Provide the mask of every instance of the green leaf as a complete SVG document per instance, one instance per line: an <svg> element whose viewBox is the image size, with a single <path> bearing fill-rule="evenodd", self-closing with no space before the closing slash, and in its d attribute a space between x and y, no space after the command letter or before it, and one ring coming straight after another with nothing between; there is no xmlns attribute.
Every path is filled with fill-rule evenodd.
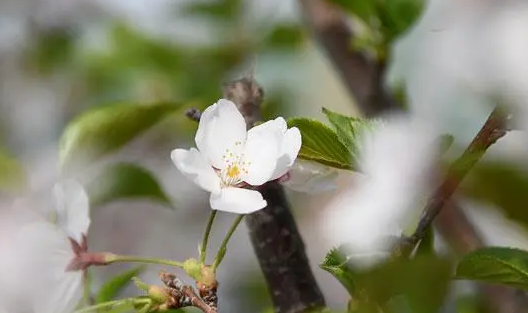
<svg viewBox="0 0 528 313"><path fill-rule="evenodd" d="M424 0L385 0L378 5L378 16L383 25L382 29L384 33L386 42L391 42L398 37L405 33L417 20L421 15L424 5Z"/></svg>
<svg viewBox="0 0 528 313"><path fill-rule="evenodd" d="M334 276L345 288L349 293L351 295L357 294L358 289L354 281L354 274L352 270L348 267L347 263L346 252L345 253L346 246L341 246L332 249L328 252L324 260L319 267L328 272Z"/></svg>
<svg viewBox="0 0 528 313"><path fill-rule="evenodd" d="M329 121L335 129L339 139L352 153L356 154L358 149L358 139L361 130L374 127L379 123L377 120L370 120L353 117L346 116L332 111L323 107L322 111L327 117Z"/></svg>
<svg viewBox="0 0 528 313"><path fill-rule="evenodd" d="M135 198L147 198L161 203L165 205L172 206L170 198L166 194L154 176L147 169L131 163L117 163L109 166L102 171L86 188L89 196L91 205L98 206L117 200Z"/></svg>
<svg viewBox="0 0 528 313"><path fill-rule="evenodd" d="M26 186L27 182L26 173L23 167L16 158L12 157L11 155L4 151L0 150L0 191L5 192L11 194L15 194L21 192Z"/></svg>
<svg viewBox="0 0 528 313"><path fill-rule="evenodd" d="M525 204L528 202L528 172L524 169L509 163L493 161L488 161L477 164L474 169L466 179L460 189L465 195L481 201L491 203L501 208L509 218L528 226L528 211Z"/></svg>
<svg viewBox="0 0 528 313"><path fill-rule="evenodd" d="M340 141L337 135L334 131L324 124L315 120L304 118L293 118L288 121L288 127L296 127L300 130L302 137L302 146L298 156L299 158L313 161L337 168L342 169L355 170L355 163L350 152Z"/></svg>
<svg viewBox="0 0 528 313"><path fill-rule="evenodd" d="M140 274L145 268L145 266L139 266L124 272L114 277L110 280L103 284L95 298L95 303L101 303L113 300L115 300L116 296L129 284L132 278Z"/></svg>
<svg viewBox="0 0 528 313"><path fill-rule="evenodd" d="M528 252L519 249L504 247L485 247L468 254L459 262L456 272L456 279L462 279L475 280L490 283L501 284L524 289L528 289Z"/></svg>
<svg viewBox="0 0 528 313"><path fill-rule="evenodd" d="M86 112L75 119L67 126L60 140L59 147L59 156L61 167L64 172L80 169L117 150L125 145L137 136L157 123L169 114L178 109L180 105L169 104L135 105L127 104L115 104L95 108Z"/></svg>
<svg viewBox="0 0 528 313"><path fill-rule="evenodd" d="M407 303L411 309L411 312L432 313L437 313L442 306L446 295L451 278L451 264L448 260L439 258L432 255L420 255L411 260L400 259L387 262L378 266L371 270L359 274L357 280L358 284L364 288L370 299L380 304L384 304L390 299L396 296L401 295L405 296Z"/></svg>
<svg viewBox="0 0 528 313"><path fill-rule="evenodd" d="M365 308L373 305L382 307L388 305L390 301L396 297L404 296L406 305L410 307L413 312L436 313L442 305L451 277L451 266L449 261L432 255L420 255L411 260L391 260L366 270L358 268L346 258L346 246L342 246L337 249L331 250L327 255L321 267L336 277L356 300L352 305L354 307Z"/></svg>

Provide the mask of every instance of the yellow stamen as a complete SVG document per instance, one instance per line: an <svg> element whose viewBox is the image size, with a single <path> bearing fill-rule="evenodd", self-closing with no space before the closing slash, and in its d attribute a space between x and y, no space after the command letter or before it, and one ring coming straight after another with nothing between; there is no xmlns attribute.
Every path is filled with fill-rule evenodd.
<svg viewBox="0 0 528 313"><path fill-rule="evenodd" d="M233 165L235 166L229 166L227 170L227 176L230 178L235 178L239 176L240 174L240 170L237 165Z"/></svg>

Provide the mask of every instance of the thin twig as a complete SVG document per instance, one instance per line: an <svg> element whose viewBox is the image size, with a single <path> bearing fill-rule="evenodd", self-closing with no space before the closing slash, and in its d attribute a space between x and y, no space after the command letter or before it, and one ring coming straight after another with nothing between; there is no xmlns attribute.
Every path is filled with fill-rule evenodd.
<svg viewBox="0 0 528 313"><path fill-rule="evenodd" d="M183 282L173 274L164 272L163 271L158 274L163 283L168 287L167 291L171 297L169 303L169 308L179 308L191 306L195 307L201 310L205 313L217 313L217 308L210 306L199 296L196 293L192 287L187 285L183 284Z"/></svg>
<svg viewBox="0 0 528 313"><path fill-rule="evenodd" d="M418 243L424 238L427 230L432 224L434 220L450 199L462 181L474 166L481 158L489 147L506 134L504 127L503 116L496 108L491 114L476 136L464 152L452 165L448 170L444 180L429 200L424 210L416 230L411 237L402 241L397 250L404 255L410 254Z"/></svg>

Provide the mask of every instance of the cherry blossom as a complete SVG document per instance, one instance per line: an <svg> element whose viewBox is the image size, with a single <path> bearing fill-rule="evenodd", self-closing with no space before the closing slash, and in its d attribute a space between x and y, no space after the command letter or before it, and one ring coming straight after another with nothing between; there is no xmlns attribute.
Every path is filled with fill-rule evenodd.
<svg viewBox="0 0 528 313"><path fill-rule="evenodd" d="M432 189L432 177L438 151L438 143L436 133L426 125L407 118L397 117L391 119L375 128L364 132L360 137L359 162L362 174L358 174L353 184L336 197L328 206L321 225L328 241L334 246L346 244L351 257L359 265L368 265L387 256L394 242L391 238L397 238L416 221Z"/></svg>
<svg viewBox="0 0 528 313"><path fill-rule="evenodd" d="M282 116L254 127L248 131L243 117L233 102L221 98L218 102L208 107L201 116L195 140L197 148L186 149L176 149L172 151L171 157L175 165L186 177L205 190L211 192L210 203L211 209L241 214L247 214L264 208L267 204L259 191L255 187L285 175L293 164L301 147L301 135L299 130L294 127L288 129L286 122Z"/></svg>
<svg viewBox="0 0 528 313"><path fill-rule="evenodd" d="M44 205L36 211L34 207L26 207L31 203L27 201L19 201L10 212L11 222L12 240L9 245L2 245L2 249L7 252L2 259L2 270L0 279L3 288L10 289L10 299L1 299L5 302L12 302L11 306L27 308L32 307L36 312L51 313L71 313L82 297L83 277L83 268L72 267L76 260L86 249L86 236L90 223L88 198L82 186L73 180L68 180L55 185L53 190L55 201L54 208L51 212L47 211ZM14 286L14 280L19 282Z"/></svg>
<svg viewBox="0 0 528 313"><path fill-rule="evenodd" d="M288 188L295 191L307 193L321 193L336 190L337 188L335 181L338 175L337 170L316 162L298 159L297 159L288 173L281 179L281 183Z"/></svg>

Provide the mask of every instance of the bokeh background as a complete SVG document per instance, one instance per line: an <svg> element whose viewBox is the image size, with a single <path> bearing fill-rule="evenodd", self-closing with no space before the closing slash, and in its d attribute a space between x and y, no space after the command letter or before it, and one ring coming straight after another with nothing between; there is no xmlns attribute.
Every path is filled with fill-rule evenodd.
<svg viewBox="0 0 528 313"><path fill-rule="evenodd" d="M322 106L347 115L357 115L358 111L327 57L318 47L303 24L298 2L293 0L149 0L2 0L0 4L0 146L21 160L28 174L30 188L35 195L46 194L58 177L58 141L66 125L79 114L93 107L116 103L171 102L181 106L181 114L175 114L136 139L107 161L125 160L140 164L155 174L174 204L172 209L147 199L118 201L93 208L93 220L89 240L91 250L177 259L181 260L195 255L209 211L207 195L185 180L170 161L169 154L174 147L191 147L197 124L184 118L183 112L190 106L203 108L221 98L221 84L245 75L253 75L265 90L264 112L265 118L299 116L312 117L324 121ZM388 62L394 77L402 76L413 79L413 90L425 90L423 94L411 93L423 105L416 108L443 120L463 142L472 137L490 110L488 105L461 105L478 101L481 96L469 92L457 93L448 88L456 78L480 66L463 66L469 59L485 54L485 50L456 54L470 44L418 36L424 32L429 35L433 27L423 21L421 30L413 30L402 45ZM487 182L506 176L500 191L494 185L468 189L472 197L464 200L465 208L489 243L528 247L528 241L523 228L507 219L505 207L523 210L527 179L521 170L526 166L527 147L523 133L513 131L490 150L487 160L507 165L507 169L498 172L492 169L476 178ZM269 298L244 225L236 233L219 274L221 307L224 312L260 312L270 308ZM337 191L314 195L287 191L315 273L330 307L342 310L347 300L347 293L336 280L317 266L333 243L322 240L325 227L318 224L328 202L354 181L353 173L340 173ZM434 9L435 32L449 31L450 19L459 9L467 13L478 6L477 14L489 13L496 9L495 1L462 1L459 8L455 1L447 0L444 6ZM128 267L116 265L93 270L93 288ZM211 247L217 247L233 217L221 213L213 232ZM153 266L139 276L148 283L157 284L159 267ZM452 60L454 67L430 66L436 60ZM125 293L132 296L138 292L131 286ZM516 18L528 16L521 11ZM467 40L478 36L468 33Z"/></svg>

